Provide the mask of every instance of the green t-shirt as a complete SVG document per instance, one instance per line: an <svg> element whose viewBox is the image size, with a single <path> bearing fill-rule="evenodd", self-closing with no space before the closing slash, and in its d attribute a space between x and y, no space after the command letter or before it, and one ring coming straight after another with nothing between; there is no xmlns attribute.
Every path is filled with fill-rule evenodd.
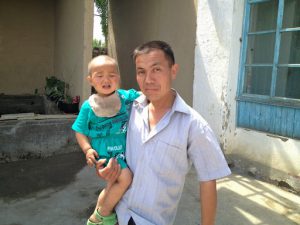
<svg viewBox="0 0 300 225"><path fill-rule="evenodd" d="M120 98L121 102L121 107L119 111L116 116L110 117L102 117L96 116L91 107L88 100L83 103L79 113L72 127L73 130L82 134L90 138L92 148L96 150L99 155L99 158L104 158L109 159L113 157L117 158L122 168L126 168L126 164L122 165L125 159L126 141L126 135L127 129L130 110L133 102L140 94L136 90L132 89L128 90L118 89L117 92Z"/></svg>

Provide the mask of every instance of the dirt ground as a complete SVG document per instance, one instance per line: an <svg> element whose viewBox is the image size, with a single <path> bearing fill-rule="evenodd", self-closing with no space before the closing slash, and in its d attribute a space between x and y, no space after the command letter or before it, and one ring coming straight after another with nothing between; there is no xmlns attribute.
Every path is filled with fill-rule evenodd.
<svg viewBox="0 0 300 225"><path fill-rule="evenodd" d="M4 164L0 164L0 225L70 225L85 224L94 207L99 191L104 187L104 183L95 175L94 169L86 166L84 158L81 152L53 156L45 159L34 159ZM300 224L300 196L288 192L270 184L256 180L250 177L233 172L231 176L218 181L218 211L216 225L291 225ZM187 177L185 186L174 225L199 225L199 198L198 191L199 187L195 173L192 169Z"/></svg>

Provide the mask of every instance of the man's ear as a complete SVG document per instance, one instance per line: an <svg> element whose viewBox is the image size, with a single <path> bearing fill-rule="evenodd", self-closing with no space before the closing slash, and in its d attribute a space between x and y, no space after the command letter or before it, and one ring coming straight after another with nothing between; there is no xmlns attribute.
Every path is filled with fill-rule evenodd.
<svg viewBox="0 0 300 225"><path fill-rule="evenodd" d="M171 71L172 75L172 79L175 80L178 72L179 70L179 65L177 64L173 64L175 65L172 65Z"/></svg>

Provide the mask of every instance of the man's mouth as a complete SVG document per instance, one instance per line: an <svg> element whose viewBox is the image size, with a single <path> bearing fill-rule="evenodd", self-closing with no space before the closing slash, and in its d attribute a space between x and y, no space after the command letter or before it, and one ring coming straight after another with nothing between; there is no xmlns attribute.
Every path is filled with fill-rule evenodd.
<svg viewBox="0 0 300 225"><path fill-rule="evenodd" d="M145 91L157 91L158 89L154 87L147 87L146 86Z"/></svg>

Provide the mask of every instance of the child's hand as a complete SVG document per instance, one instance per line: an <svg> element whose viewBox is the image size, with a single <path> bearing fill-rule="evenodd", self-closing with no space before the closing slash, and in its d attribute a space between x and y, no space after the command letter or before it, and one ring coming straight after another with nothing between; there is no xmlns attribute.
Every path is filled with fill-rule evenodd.
<svg viewBox="0 0 300 225"><path fill-rule="evenodd" d="M86 159L88 166L92 167L95 166L97 161L96 158L98 158L98 154L94 149L90 148L86 153Z"/></svg>

